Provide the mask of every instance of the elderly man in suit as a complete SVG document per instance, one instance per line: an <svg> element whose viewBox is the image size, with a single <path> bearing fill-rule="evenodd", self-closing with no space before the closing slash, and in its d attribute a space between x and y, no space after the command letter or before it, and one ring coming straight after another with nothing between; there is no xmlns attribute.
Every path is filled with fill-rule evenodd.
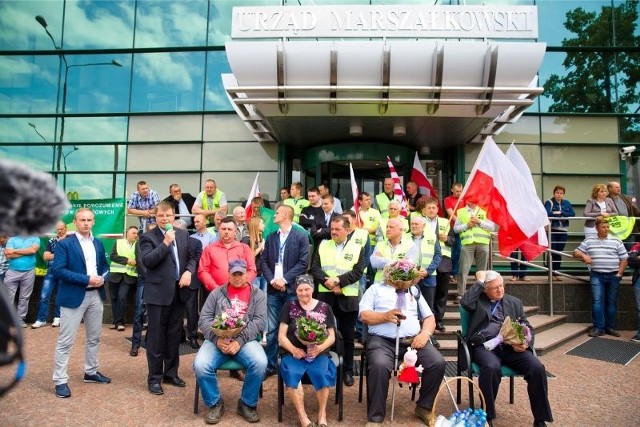
<svg viewBox="0 0 640 427"><path fill-rule="evenodd" d="M179 350L185 303L189 298L189 287L192 275L196 270L197 257L196 248L200 243L189 238L188 232L180 229L173 229L172 224L175 217L172 203L162 201L157 205L156 218L158 227L143 234L140 238L142 261L146 268L144 297L147 308L148 324L147 335L148 387L151 394L158 395L163 394L161 381L177 387L185 387L185 382L178 376Z"/></svg>
<svg viewBox="0 0 640 427"><path fill-rule="evenodd" d="M55 350L55 367L53 376L56 396L62 398L69 398L72 394L67 384L68 380L67 368L70 351L76 337L80 324L84 320L86 334L85 367L84 382L105 384L110 383L111 379L98 372L98 354L103 314L103 302L106 297L104 287L105 277L109 270L103 244L92 235L91 231L95 221L93 212L87 208L80 208L76 212L73 220L76 228L76 233L58 242L52 268L54 276L59 285L56 302L61 308L61 326Z"/></svg>
<svg viewBox="0 0 640 427"><path fill-rule="evenodd" d="M467 340L471 343L472 360L480 366L479 385L485 398L488 425L492 427L492 420L496 417L495 402L501 379L501 364L505 364L517 372L523 375L528 384L527 388L534 420L533 427L545 427L547 421L553 420L548 398L548 390L545 368L531 350L533 346L533 330L526 317L522 301L504 293L504 279L496 271L477 271L475 282L462 297L461 304L464 309L470 312L470 316ZM497 336L506 316L525 324L531 329L531 342L518 345L501 345L492 350L485 349L483 342Z"/></svg>
<svg viewBox="0 0 640 427"><path fill-rule="evenodd" d="M266 376L274 375L276 366L278 347L277 335L279 326L280 311L286 302L296 299L294 288L295 281L298 276L306 272L309 260L309 244L308 239L304 232L293 227L294 209L287 205L281 205L276 211L274 217L274 223L279 225L279 230L269 235L265 243L265 248L260 259L263 275L269 285L267 290L268 320L267 345L266 350L268 361Z"/></svg>

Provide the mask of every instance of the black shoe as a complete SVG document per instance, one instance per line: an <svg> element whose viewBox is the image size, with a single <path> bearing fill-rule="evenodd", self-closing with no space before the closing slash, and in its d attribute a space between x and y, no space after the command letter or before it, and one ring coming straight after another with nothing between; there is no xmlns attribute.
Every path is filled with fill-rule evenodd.
<svg viewBox="0 0 640 427"><path fill-rule="evenodd" d="M547 427L547 425L545 421L535 420L533 424L533 427Z"/></svg>
<svg viewBox="0 0 640 427"><path fill-rule="evenodd" d="M131 349L129 354L133 357L137 357L138 356L139 346L133 345Z"/></svg>
<svg viewBox="0 0 640 427"><path fill-rule="evenodd" d="M600 337L604 335L604 332L600 330L599 330L594 327L595 328L591 328L588 333L588 336L593 337Z"/></svg>
<svg viewBox="0 0 640 427"><path fill-rule="evenodd" d="M436 349L438 349L442 346L441 345L438 340L434 337L431 337L431 341L433 345Z"/></svg>
<svg viewBox="0 0 640 427"><path fill-rule="evenodd" d="M607 329L605 332L605 334L610 335L616 337L620 337L621 335L618 331L611 329Z"/></svg>
<svg viewBox="0 0 640 427"><path fill-rule="evenodd" d="M349 372L344 374L344 384L349 387L353 386L354 384L354 378L352 373Z"/></svg>
<svg viewBox="0 0 640 427"><path fill-rule="evenodd" d="M446 330L446 328L443 322L437 322L436 329L437 330L440 332L445 332Z"/></svg>
<svg viewBox="0 0 640 427"><path fill-rule="evenodd" d="M163 377L163 383L167 383L177 387L184 387L187 385L186 384L182 379L177 376L173 377Z"/></svg>
<svg viewBox="0 0 640 427"><path fill-rule="evenodd" d="M239 398L237 408L237 414L241 416L244 420L250 423L255 423L260 421L260 417L258 413L256 408L251 407L247 405Z"/></svg>
<svg viewBox="0 0 640 427"><path fill-rule="evenodd" d="M216 424L220 421L225 410L224 403L221 397L214 406L210 407L205 417L205 422L208 424Z"/></svg>
<svg viewBox="0 0 640 427"><path fill-rule="evenodd" d="M149 383L148 385L148 389L151 394L156 395L161 395L164 393L162 387L159 383Z"/></svg>
<svg viewBox="0 0 640 427"><path fill-rule="evenodd" d="M492 420L487 420L486 425L487 423L487 427L493 427L493 425Z"/></svg>
<svg viewBox="0 0 640 427"><path fill-rule="evenodd" d="M194 349L198 349L201 347L199 343L198 342L197 338L190 338L189 341L189 345Z"/></svg>

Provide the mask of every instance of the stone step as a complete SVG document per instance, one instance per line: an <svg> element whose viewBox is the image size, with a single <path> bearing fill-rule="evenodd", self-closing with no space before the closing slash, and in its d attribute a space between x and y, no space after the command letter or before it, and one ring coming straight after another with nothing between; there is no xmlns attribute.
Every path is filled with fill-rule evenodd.
<svg viewBox="0 0 640 427"><path fill-rule="evenodd" d="M443 320L445 324L445 326L451 324L459 324L460 318L459 309L459 305L453 304L449 305L448 303L447 307L447 311L445 311ZM529 317L535 315L540 308L537 306L525 306L524 310L528 318Z"/></svg>
<svg viewBox="0 0 640 427"><path fill-rule="evenodd" d="M535 340L535 348L538 355L540 356L556 348L577 336L586 333L592 325L587 323L564 323L537 334Z"/></svg>

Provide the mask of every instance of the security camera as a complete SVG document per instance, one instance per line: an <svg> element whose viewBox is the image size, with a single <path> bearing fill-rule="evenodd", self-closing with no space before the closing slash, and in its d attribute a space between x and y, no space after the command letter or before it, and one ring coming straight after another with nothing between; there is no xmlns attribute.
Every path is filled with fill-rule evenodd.
<svg viewBox="0 0 640 427"><path fill-rule="evenodd" d="M627 156L636 151L636 147L634 146L625 146L627 147L622 147L619 151L621 155L627 155Z"/></svg>

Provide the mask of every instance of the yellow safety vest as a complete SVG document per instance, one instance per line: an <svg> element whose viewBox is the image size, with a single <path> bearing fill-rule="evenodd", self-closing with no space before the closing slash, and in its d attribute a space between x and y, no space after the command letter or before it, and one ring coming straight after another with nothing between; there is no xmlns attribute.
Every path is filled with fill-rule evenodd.
<svg viewBox="0 0 640 427"><path fill-rule="evenodd" d="M491 236L489 231L485 230L479 226L475 226L475 227L468 229L460 234L461 242L462 245L469 245L474 243L488 245L490 242ZM465 207L460 209L455 213L460 222L464 224L468 223L472 216L467 207ZM475 216L482 220L486 220L487 216L486 211L477 207L476 208L477 212Z"/></svg>
<svg viewBox="0 0 640 427"><path fill-rule="evenodd" d="M449 220L444 218L438 217L438 233L448 235L450 228L450 224ZM451 246L446 245L440 240L440 245L442 256L445 256L451 258ZM414 216L422 216L428 222L428 218L417 212L412 212L409 216L410 221Z"/></svg>
<svg viewBox="0 0 640 427"><path fill-rule="evenodd" d="M363 228L367 229L367 230L373 227L377 230L378 229L381 218L379 211L373 208L370 208L365 212L361 209L359 213L361 220L363 224ZM369 238L372 245L376 245L376 232L372 233L369 233Z"/></svg>
<svg viewBox="0 0 640 427"><path fill-rule="evenodd" d="M629 217L618 215L617 216L609 217L607 221L609 225L609 234L618 238L621 240L625 240L632 232L635 224L635 217Z"/></svg>
<svg viewBox="0 0 640 427"><path fill-rule="evenodd" d="M413 246L413 242L412 239L405 236L404 235L399 244L398 244L393 252L388 240L384 240L378 243L375 248L374 253L379 252L383 258L392 260L393 261L397 260L404 259ZM374 280L375 282L379 282L383 280L383 269L379 269L376 273Z"/></svg>
<svg viewBox="0 0 640 427"><path fill-rule="evenodd" d="M435 242L437 237L432 230L425 227L421 241L420 253L415 255L420 255L420 259L415 263L422 269L427 269L431 263L435 254ZM407 237L415 242L414 237L411 233L407 233ZM435 270L432 275L436 275Z"/></svg>
<svg viewBox="0 0 640 427"><path fill-rule="evenodd" d="M310 206L310 202L303 198L295 199L289 198L284 200L284 204L293 208L294 212L294 216L293 221L299 223L300 214L303 208Z"/></svg>
<svg viewBox="0 0 640 427"><path fill-rule="evenodd" d="M116 244L117 255L125 257L128 259L135 259L135 249L136 243L129 245L128 239L117 239ZM110 273L122 273L126 274L130 276L137 277L136 266L132 266L127 264L125 265L114 262L112 262L110 266Z"/></svg>
<svg viewBox="0 0 640 427"><path fill-rule="evenodd" d="M386 240L386 228L389 218L381 218L379 226L382 232L383 239ZM409 227L409 223L406 218L400 217L400 216L396 218L400 219L403 223L403 233L408 233L410 229Z"/></svg>
<svg viewBox="0 0 640 427"><path fill-rule="evenodd" d="M388 218L389 214L388 210L388 206L389 204L393 199L389 200L388 196L384 192L376 195L376 202L379 209L380 214L382 218Z"/></svg>
<svg viewBox="0 0 640 427"><path fill-rule="evenodd" d="M224 197L224 193L217 189L212 201L212 207L209 207L208 198L205 191L202 191L199 195L200 201L201 199L202 209L206 211L210 210L217 211L220 209L220 198ZM212 224L213 222L209 220L209 215L206 218L206 224Z"/></svg>
<svg viewBox="0 0 640 427"><path fill-rule="evenodd" d="M362 228L355 228L357 229L353 230L353 234L350 240L354 241L356 243L362 247L364 248L366 245L368 237L368 231Z"/></svg>
<svg viewBox="0 0 640 427"><path fill-rule="evenodd" d="M361 252L364 249L357 243L353 239L349 239L338 258L336 256L336 243L332 240L323 240L320 244L318 249L322 268L325 274L331 277L336 277L352 270L357 263ZM348 297L358 297L360 286L360 280L342 287L342 294ZM333 292L321 284L317 287L319 292Z"/></svg>

